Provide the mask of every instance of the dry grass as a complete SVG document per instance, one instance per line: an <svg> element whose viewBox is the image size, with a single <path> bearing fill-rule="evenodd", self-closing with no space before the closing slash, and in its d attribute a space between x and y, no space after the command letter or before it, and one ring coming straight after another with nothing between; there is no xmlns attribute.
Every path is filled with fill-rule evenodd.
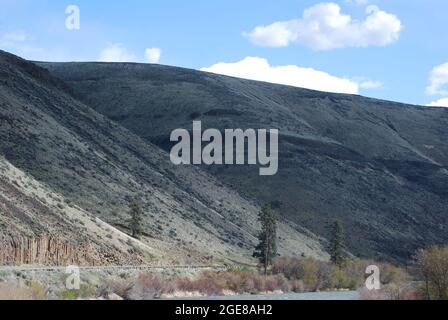
<svg viewBox="0 0 448 320"><path fill-rule="evenodd" d="M19 285L18 283L9 282L5 283L0 283L0 300L47 300L47 295L45 291L41 285L37 283L32 283L28 286Z"/></svg>

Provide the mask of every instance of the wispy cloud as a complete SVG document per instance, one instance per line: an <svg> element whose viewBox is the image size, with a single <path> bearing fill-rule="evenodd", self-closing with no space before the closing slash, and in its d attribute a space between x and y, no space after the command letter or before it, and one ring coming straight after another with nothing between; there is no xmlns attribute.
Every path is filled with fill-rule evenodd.
<svg viewBox="0 0 448 320"><path fill-rule="evenodd" d="M102 62L135 62L136 60L136 56L122 45L121 43L114 43L109 45L101 51L100 55L98 60Z"/></svg>
<svg viewBox="0 0 448 320"><path fill-rule="evenodd" d="M448 62L443 64L442 64L435 67L431 70L429 78L429 83L426 89L426 93L430 95L440 95L444 97L434 101L428 104L427 106L448 107L448 91Z"/></svg>
<svg viewBox="0 0 448 320"><path fill-rule="evenodd" d="M99 55L98 61L105 62L137 62L158 63L160 60L163 51L159 48L149 48L145 50L144 54L144 58L139 57L130 50L126 48L123 44L119 43L112 43L103 49Z"/></svg>
<svg viewBox="0 0 448 320"><path fill-rule="evenodd" d="M359 87L362 89L367 89L365 90L372 89L380 89L384 87L384 85L381 81L371 80L364 80L360 82L359 83Z"/></svg>
<svg viewBox="0 0 448 320"><path fill-rule="evenodd" d="M441 65L434 67L431 72L429 82L431 83L427 86L426 90L428 94L437 94L448 95L448 62Z"/></svg>
<svg viewBox="0 0 448 320"><path fill-rule="evenodd" d="M20 30L16 31L14 31L6 33L1 37L2 42L10 43L23 42L29 39L30 38L24 31Z"/></svg>
<svg viewBox="0 0 448 320"><path fill-rule="evenodd" d="M157 63L160 61L162 53L162 50L159 48L148 48L147 50L146 48L145 55L146 61L149 63Z"/></svg>
<svg viewBox="0 0 448 320"><path fill-rule="evenodd" d="M368 5L370 1L368 0L344 0L344 3L347 4L362 6Z"/></svg>
<svg viewBox="0 0 448 320"><path fill-rule="evenodd" d="M2 49L18 55L27 59L34 60L42 60L45 56L45 50L40 47L36 46L33 42L35 39L26 32L22 30L16 30L0 34L0 48Z"/></svg>

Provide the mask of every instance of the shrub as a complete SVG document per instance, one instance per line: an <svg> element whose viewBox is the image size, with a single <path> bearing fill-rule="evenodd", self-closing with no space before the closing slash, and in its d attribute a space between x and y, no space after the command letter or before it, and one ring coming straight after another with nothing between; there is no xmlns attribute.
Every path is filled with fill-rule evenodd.
<svg viewBox="0 0 448 320"><path fill-rule="evenodd" d="M398 284L392 283L385 286L379 290L369 290L365 288L360 290L360 299L363 300L418 300L418 295L417 291L413 288L411 284L407 283L402 283Z"/></svg>
<svg viewBox="0 0 448 320"><path fill-rule="evenodd" d="M300 268L300 260L296 258L285 257L281 257L277 259L276 259L272 267L272 273L277 274L283 274L288 280L298 279L302 276Z"/></svg>
<svg viewBox="0 0 448 320"><path fill-rule="evenodd" d="M375 263L367 260L349 259L350 260L346 260L343 266L343 270L345 271L346 275L352 279L356 282L356 287L359 287L364 285L366 278L366 269L369 265L373 265L377 263Z"/></svg>
<svg viewBox="0 0 448 320"><path fill-rule="evenodd" d="M202 273L197 277L192 279L188 278L173 278L163 281L159 277L151 275L140 275L129 287L120 283L119 288L123 288L122 292L117 292L117 284L113 282L106 287L102 289L102 296L106 296L110 293L115 293L124 298L134 300L141 300L158 298L165 294L173 295L177 292L211 296L222 295L228 292L238 294L259 294L268 291L273 292L275 291L290 292L290 285L287 279L282 275L275 275L265 276L250 272L215 272L207 271Z"/></svg>
<svg viewBox="0 0 448 320"><path fill-rule="evenodd" d="M446 247L435 246L429 249L420 251L417 255L415 261L417 277L424 282L422 290L425 299L448 300L448 246Z"/></svg>
<svg viewBox="0 0 448 320"><path fill-rule="evenodd" d="M306 258L304 259L300 259L298 267L299 269L298 279L300 279L304 281L306 291L317 291L322 289L325 282L325 271L323 265L320 264L320 262L312 258ZM319 268L321 269L319 273Z"/></svg>
<svg viewBox="0 0 448 320"><path fill-rule="evenodd" d="M222 288L215 282L217 281L210 281L210 279L206 278L200 278L193 282L193 292L198 292L209 296L218 295L222 293Z"/></svg>
<svg viewBox="0 0 448 320"><path fill-rule="evenodd" d="M125 295L124 298L132 300L150 300L158 298L162 295L163 291L163 282L161 278L157 276L153 275L145 274L141 274L135 281Z"/></svg>
<svg viewBox="0 0 448 320"><path fill-rule="evenodd" d="M382 284L385 285L396 283L399 283L407 279L407 274L401 269L388 263L383 263L379 265L381 272L381 276L380 274Z"/></svg>
<svg viewBox="0 0 448 320"><path fill-rule="evenodd" d="M129 291L130 291L134 284L132 281L122 280L112 280L110 279L105 281L103 285L99 288L98 293L99 297L107 297L111 294L115 294L121 297L127 297Z"/></svg>
<svg viewBox="0 0 448 320"><path fill-rule="evenodd" d="M110 283L103 290L106 294L112 292L124 298L138 300L159 298L164 294L175 295L179 293L186 293L194 295L221 295L229 293L242 294L256 294L279 291L285 292L309 292L322 290L343 289L355 290L364 286L366 267L375 263L364 260L347 260L339 267L328 262L320 261L313 258L286 258L277 258L272 267L271 275L266 276L247 269L234 268L230 271L220 272L204 271L194 278L174 278L163 280L159 277L152 275L141 275L133 282L127 282ZM382 290L371 291L361 290L364 299L416 299L416 290L409 285L410 282L406 272L389 264L377 264L381 270Z"/></svg>
<svg viewBox="0 0 448 320"><path fill-rule="evenodd" d="M357 281L353 278L348 275L345 269L338 267L337 267L332 270L331 277L331 288L338 289L348 289L353 290L357 289L358 285Z"/></svg>
<svg viewBox="0 0 448 320"><path fill-rule="evenodd" d="M173 279L169 281L169 283L171 285L165 286L169 288L169 293L173 293L175 291L191 292L195 290L194 286L191 280L187 278L176 278L178 279Z"/></svg>
<svg viewBox="0 0 448 320"><path fill-rule="evenodd" d="M292 280L290 281L290 285L291 291L292 291L296 293L301 293L305 292L305 286L302 280Z"/></svg>
<svg viewBox="0 0 448 320"><path fill-rule="evenodd" d="M278 275L274 276L271 276L267 277L265 281L265 290L269 292L273 292L279 290L285 293L289 292L290 290L289 284L286 278L282 275Z"/></svg>
<svg viewBox="0 0 448 320"><path fill-rule="evenodd" d="M281 274L290 280L301 280L306 291L313 291L320 290L328 280L328 275L329 271L325 264L313 258L305 258L301 259L285 257L277 259L274 263L272 270L272 274Z"/></svg>
<svg viewBox="0 0 448 320"><path fill-rule="evenodd" d="M65 289L61 291L58 292L58 297L63 300L79 300L93 298L95 297L95 292L89 285L85 284L81 284L80 289L78 290L71 290Z"/></svg>

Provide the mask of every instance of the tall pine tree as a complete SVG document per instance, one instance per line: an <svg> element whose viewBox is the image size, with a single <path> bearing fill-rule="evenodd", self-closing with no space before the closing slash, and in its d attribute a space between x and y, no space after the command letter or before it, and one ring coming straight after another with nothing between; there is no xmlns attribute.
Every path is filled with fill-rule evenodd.
<svg viewBox="0 0 448 320"><path fill-rule="evenodd" d="M259 242L255 249L253 256L257 258L263 266L265 275L267 274L268 267L272 264L273 260L277 254L277 223L275 214L270 205L265 205L261 210L259 214L259 221L261 224L261 230L258 236Z"/></svg>
<svg viewBox="0 0 448 320"><path fill-rule="evenodd" d="M143 213L142 206L139 201L133 201L130 205L130 213L131 217L130 228L132 233L132 237L138 239L140 239L142 232Z"/></svg>
<svg viewBox="0 0 448 320"><path fill-rule="evenodd" d="M332 227L329 251L331 258L331 262L336 265L341 266L344 262L344 247L345 249L344 240L344 233L342 224L338 221L335 221Z"/></svg>

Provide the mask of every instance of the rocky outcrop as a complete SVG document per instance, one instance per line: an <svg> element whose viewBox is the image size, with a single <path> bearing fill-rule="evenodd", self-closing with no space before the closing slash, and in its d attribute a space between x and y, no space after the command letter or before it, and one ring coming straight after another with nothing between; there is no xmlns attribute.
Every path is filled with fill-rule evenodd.
<svg viewBox="0 0 448 320"><path fill-rule="evenodd" d="M73 246L66 242L48 236L44 236L39 238L31 238L21 237L8 239L1 242L0 253L0 264L5 265L25 265L29 264L46 265L65 265L80 262L79 248ZM86 260L84 256L82 260Z"/></svg>
<svg viewBox="0 0 448 320"><path fill-rule="evenodd" d="M127 264L132 265L139 265L144 262L138 254L123 253L113 248L100 248L92 244L87 243L79 244L73 244L67 241L49 236L35 237L37 238L17 237L12 237L0 240L0 265L18 266L23 265L63 266L71 265L88 266L119 265Z"/></svg>

